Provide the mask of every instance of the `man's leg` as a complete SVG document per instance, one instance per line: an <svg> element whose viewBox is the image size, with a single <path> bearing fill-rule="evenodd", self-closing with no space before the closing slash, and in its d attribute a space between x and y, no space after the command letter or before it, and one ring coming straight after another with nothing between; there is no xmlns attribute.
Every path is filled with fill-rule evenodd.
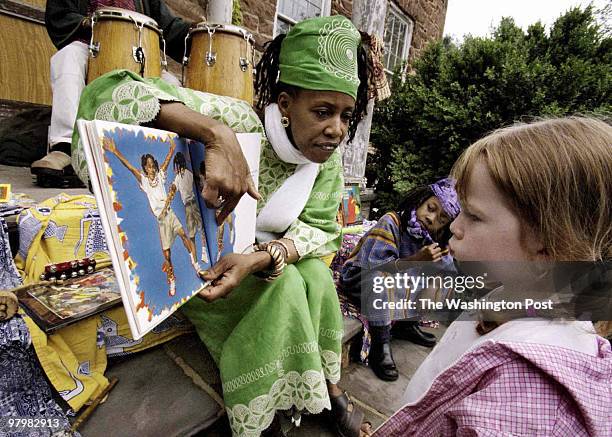
<svg viewBox="0 0 612 437"><path fill-rule="evenodd" d="M85 85L88 57L88 49L85 43L75 41L60 50L52 56L50 65L51 75L51 85L53 94L51 124L49 128L49 154L42 159L34 162L31 167L32 174L63 178L70 169L70 144L79 103L79 99Z"/></svg>

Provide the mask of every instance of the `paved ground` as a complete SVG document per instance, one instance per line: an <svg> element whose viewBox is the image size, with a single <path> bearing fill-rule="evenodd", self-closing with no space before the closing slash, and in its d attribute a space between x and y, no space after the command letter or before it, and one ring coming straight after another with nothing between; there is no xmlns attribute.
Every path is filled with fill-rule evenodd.
<svg viewBox="0 0 612 437"><path fill-rule="evenodd" d="M29 168L15 167L0 165L0 183L12 183L12 192L17 193L24 193L38 202L42 201L62 192L70 195L85 194L90 193L86 188L77 189L66 189L40 188L34 184L35 178L30 172Z"/></svg>
<svg viewBox="0 0 612 437"><path fill-rule="evenodd" d="M358 363L352 363L343 371L343 375L339 385L349 393L366 414L366 418L376 427L401 406L399 401L410 378L428 353L429 349L404 341L398 340L392 343L394 355L400 371L400 377L398 381L390 383L378 379L368 367ZM59 193L78 194L88 193L87 189L44 189L36 187L27 168L0 166L0 183L11 183L13 192L27 193L31 197L37 201L41 201ZM288 437L330 437L335 435L326 421L320 416L304 416L300 428L291 427L290 421L284 424ZM230 436L226 418L224 417L216 422L214 426L199 434L203 436L221 437ZM442 335L444 328L428 330L438 336ZM212 378L210 369L199 370L200 375L208 375ZM188 352L184 352L183 359L189 362ZM99 409L92 419L103 414ZM194 362L192 366L197 371L198 364ZM93 432L85 435L96 435L99 433Z"/></svg>

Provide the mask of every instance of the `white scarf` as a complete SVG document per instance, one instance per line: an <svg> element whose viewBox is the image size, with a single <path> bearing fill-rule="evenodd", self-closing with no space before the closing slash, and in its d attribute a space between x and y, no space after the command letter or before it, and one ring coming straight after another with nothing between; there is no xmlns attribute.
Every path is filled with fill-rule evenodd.
<svg viewBox="0 0 612 437"><path fill-rule="evenodd" d="M277 104L269 104L265 109L265 129L267 137L277 155L282 161L293 164L297 164L295 171L270 197L265 205L258 214L256 224L256 235L257 241L269 241L280 237L298 217L304 208L309 197L319 170L319 165L307 159L290 141L280 121L281 113Z"/></svg>

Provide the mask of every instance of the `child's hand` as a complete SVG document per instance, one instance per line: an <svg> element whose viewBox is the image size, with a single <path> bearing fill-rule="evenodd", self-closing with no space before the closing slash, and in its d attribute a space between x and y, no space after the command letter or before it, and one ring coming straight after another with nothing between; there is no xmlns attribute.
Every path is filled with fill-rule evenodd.
<svg viewBox="0 0 612 437"><path fill-rule="evenodd" d="M443 256L443 252L438 243L433 243L433 244L425 246L417 253L417 260L422 261L433 261L435 262L440 260Z"/></svg>

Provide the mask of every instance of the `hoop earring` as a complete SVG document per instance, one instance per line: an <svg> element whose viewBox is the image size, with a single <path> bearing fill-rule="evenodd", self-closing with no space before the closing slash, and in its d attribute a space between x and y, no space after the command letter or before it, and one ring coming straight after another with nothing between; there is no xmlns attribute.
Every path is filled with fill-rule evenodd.
<svg viewBox="0 0 612 437"><path fill-rule="evenodd" d="M289 117L283 116L280 120L282 126L285 128L289 127L290 123Z"/></svg>

